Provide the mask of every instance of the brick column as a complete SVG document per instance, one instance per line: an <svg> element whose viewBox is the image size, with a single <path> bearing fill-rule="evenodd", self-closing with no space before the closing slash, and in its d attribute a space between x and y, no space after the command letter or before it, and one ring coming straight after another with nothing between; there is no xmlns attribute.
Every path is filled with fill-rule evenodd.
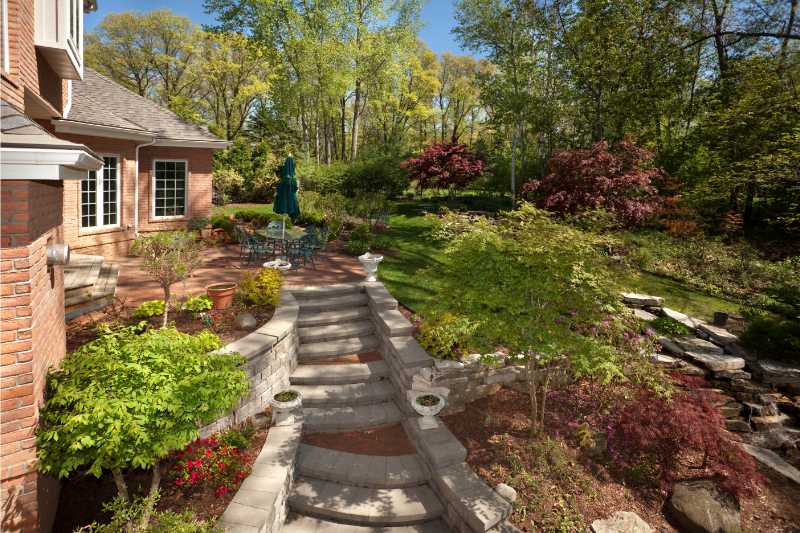
<svg viewBox="0 0 800 533"><path fill-rule="evenodd" d="M65 354L65 337L63 271L61 267L48 267L46 263L46 248L48 244L62 242L63 233L61 223L62 186L60 182L0 181L0 198L2 205L0 216L0 373L0 494L3 515L0 529L4 532L50 531L57 503L58 483L36 472L35 426L38 420L38 411L44 399L47 371L59 364Z"/></svg>

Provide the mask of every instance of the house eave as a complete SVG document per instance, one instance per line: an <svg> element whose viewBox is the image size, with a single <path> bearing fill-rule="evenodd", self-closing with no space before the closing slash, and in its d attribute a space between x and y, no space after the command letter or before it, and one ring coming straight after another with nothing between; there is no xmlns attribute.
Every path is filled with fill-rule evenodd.
<svg viewBox="0 0 800 533"><path fill-rule="evenodd" d="M145 130L140 130L104 125L94 124L70 120L51 120L56 133L94 136L142 142L148 142L154 140L157 133Z"/></svg>
<svg viewBox="0 0 800 533"><path fill-rule="evenodd" d="M216 140L186 139L166 138L158 138L153 146L170 147L197 148L202 148L219 150L228 148L232 144L230 141Z"/></svg>
<svg viewBox="0 0 800 533"><path fill-rule="evenodd" d="M56 149L33 146L15 147L5 145L2 149L2 160L0 164L0 179L7 180L56 180L81 179L85 177L87 171L96 171L102 169L103 161L83 150L77 149Z"/></svg>

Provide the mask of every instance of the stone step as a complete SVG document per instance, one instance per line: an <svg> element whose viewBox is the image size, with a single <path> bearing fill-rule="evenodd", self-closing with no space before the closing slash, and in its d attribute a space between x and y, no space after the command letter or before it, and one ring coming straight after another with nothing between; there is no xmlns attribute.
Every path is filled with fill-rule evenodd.
<svg viewBox="0 0 800 533"><path fill-rule="evenodd" d="M329 407L344 406L367 405L385 402L391 398L395 392L390 380L336 385L292 385L293 389L301 392L303 405L307 407Z"/></svg>
<svg viewBox="0 0 800 533"><path fill-rule="evenodd" d="M378 381L389 375L389 370L385 361L374 361L366 363L330 364L308 365L299 365L290 377L290 384L295 385L337 385Z"/></svg>
<svg viewBox="0 0 800 533"><path fill-rule="evenodd" d="M331 311L300 313L298 319L298 327L302 328L314 326L321 326L344 323L371 317L371 312L368 306L358 307Z"/></svg>
<svg viewBox="0 0 800 533"><path fill-rule="evenodd" d="M380 527L346 524L291 513L281 529L282 533L445 533L453 531L441 520L436 520L414 525L387 527Z"/></svg>
<svg viewBox="0 0 800 533"><path fill-rule="evenodd" d="M360 281L352 283L333 284L289 289L298 301L323 298L329 298L357 294L365 291Z"/></svg>
<svg viewBox="0 0 800 533"><path fill-rule="evenodd" d="M346 295L330 297L311 298L298 300L301 313L306 313L322 311L329 311L345 309L364 306L368 304L368 296L364 293L355 293Z"/></svg>
<svg viewBox="0 0 800 533"><path fill-rule="evenodd" d="M304 423L304 430L308 432L336 432L364 430L399 423L403 415L393 402L386 401L378 404L354 406L334 407L303 407Z"/></svg>
<svg viewBox="0 0 800 533"><path fill-rule="evenodd" d="M361 337L371 335L375 333L375 328L372 320L363 320L344 323L303 327L299 327L298 331L301 343L312 343L337 340L354 337Z"/></svg>
<svg viewBox="0 0 800 533"><path fill-rule="evenodd" d="M298 362L311 362L317 359L334 356L356 354L371 351L377 348L380 342L377 336L373 335L365 335L363 336L351 337L324 342L307 343L301 344L298 350Z"/></svg>
<svg viewBox="0 0 800 533"><path fill-rule="evenodd" d="M290 508L300 513L319 518L359 525L386 526L412 525L434 520L442 516L444 510L438 498L428 486L388 489L379 489L359 487L310 478L301 477L295 482L288 501Z"/></svg>
<svg viewBox="0 0 800 533"><path fill-rule="evenodd" d="M301 476L363 487L384 488L403 488L422 485L426 483L429 477L421 460L416 454L393 456L376 456L357 454L324 448L301 443L298 453L298 471Z"/></svg>

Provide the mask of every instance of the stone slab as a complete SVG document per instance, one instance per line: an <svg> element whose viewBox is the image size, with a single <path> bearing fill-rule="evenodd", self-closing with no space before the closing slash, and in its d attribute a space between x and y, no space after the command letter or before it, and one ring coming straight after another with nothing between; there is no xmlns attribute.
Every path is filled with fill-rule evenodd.
<svg viewBox="0 0 800 533"><path fill-rule="evenodd" d="M385 335L390 337L409 336L413 334L414 328L413 324L397 309L380 309L375 313L374 317L378 326L379 331Z"/></svg>
<svg viewBox="0 0 800 533"><path fill-rule="evenodd" d="M602 520L595 520L591 525L591 533L650 533L654 530L647 523L636 514L632 512L621 512L614 512L609 518Z"/></svg>
<svg viewBox="0 0 800 533"><path fill-rule="evenodd" d="M433 479L447 503L453 506L460 517L476 532L486 532L490 530L508 517L511 511L511 504L499 495L481 480L470 468L467 464L462 462L434 472Z"/></svg>
<svg viewBox="0 0 800 533"><path fill-rule="evenodd" d="M724 350L719 346L713 343L695 336L675 337L674 342L684 351L691 351L697 353L702 353L723 354Z"/></svg>
<svg viewBox="0 0 800 533"><path fill-rule="evenodd" d="M642 309L635 308L633 311L634 316L638 319L647 322L651 322L657 319L657 316L649 312Z"/></svg>
<svg viewBox="0 0 800 533"><path fill-rule="evenodd" d="M663 302L663 298L661 297L629 292L622 292L621 295L624 302L628 304L642 306L660 306Z"/></svg>
<svg viewBox="0 0 800 533"><path fill-rule="evenodd" d="M698 326L698 332L705 335L713 342L721 346L724 346L738 342L738 337L723 328L707 324L702 324Z"/></svg>
<svg viewBox="0 0 800 533"><path fill-rule="evenodd" d="M770 450L746 444L742 444L744 450L760 462L771 469L797 484L800 484L800 470L799 470L784 460L776 453Z"/></svg>
<svg viewBox="0 0 800 533"><path fill-rule="evenodd" d="M697 329L700 325L704 323L703 321L667 307L663 307L661 311L667 317L677 321L688 327L692 329Z"/></svg>
<svg viewBox="0 0 800 533"><path fill-rule="evenodd" d="M388 341L392 355L396 357L404 368L428 367L433 366L434 360L412 336L404 336L400 337L392 337Z"/></svg>
<svg viewBox="0 0 800 533"><path fill-rule="evenodd" d="M702 365L710 370L715 372L737 370L744 368L745 364L744 359L732 356L707 353L700 353L688 351L683 355L697 363Z"/></svg>

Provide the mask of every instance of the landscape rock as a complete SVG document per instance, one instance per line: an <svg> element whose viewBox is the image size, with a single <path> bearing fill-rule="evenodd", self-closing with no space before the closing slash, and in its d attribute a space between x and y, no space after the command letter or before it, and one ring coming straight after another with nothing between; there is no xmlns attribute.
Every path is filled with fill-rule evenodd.
<svg viewBox="0 0 800 533"><path fill-rule="evenodd" d="M657 319L657 316L649 312L642 309L633 309L633 313L636 318L643 321L651 322Z"/></svg>
<svg viewBox="0 0 800 533"><path fill-rule="evenodd" d="M693 361L702 365L712 371L717 372L721 371L738 370L744 368L745 364L744 359L732 356L717 354L686 351L684 355Z"/></svg>
<svg viewBox="0 0 800 533"><path fill-rule="evenodd" d="M724 418L729 419L734 419L739 417L741 413L741 407L730 406L730 407L726 405L720 408L720 412Z"/></svg>
<svg viewBox="0 0 800 533"><path fill-rule="evenodd" d="M676 355L683 355L684 350L679 347L672 339L666 337L660 336L656 340L665 350L671 354Z"/></svg>
<svg viewBox="0 0 800 533"><path fill-rule="evenodd" d="M680 373L693 376L705 376L707 371L697 366L692 364L685 361L681 361L678 369Z"/></svg>
<svg viewBox="0 0 800 533"><path fill-rule="evenodd" d="M728 371L714 372L713 376L715 379L732 380L737 379L750 380L752 376L748 372L741 370L736 370L734 371Z"/></svg>
<svg viewBox="0 0 800 533"><path fill-rule="evenodd" d="M732 355L743 358L748 361L755 360L755 356L750 352L739 344L737 343L732 343L725 346L726 353L730 353Z"/></svg>
<svg viewBox="0 0 800 533"><path fill-rule="evenodd" d="M671 515L680 526L679 530L688 533L741 533L741 519L739 506L735 499L719 490L711 480L680 481L674 485L673 493L668 502L668 509Z"/></svg>
<svg viewBox="0 0 800 533"><path fill-rule="evenodd" d="M254 330L257 326L257 322L255 317L251 313L247 312L239 313L235 318L235 325L237 329L244 330Z"/></svg>
<svg viewBox="0 0 800 533"><path fill-rule="evenodd" d="M510 486L504 483L500 483L494 487L494 491L510 503L514 503L518 496L516 490Z"/></svg>
<svg viewBox="0 0 800 533"><path fill-rule="evenodd" d="M763 382L775 385L793 384L800 385L800 367L790 365L776 361L765 359L751 363L754 372Z"/></svg>
<svg viewBox="0 0 800 533"><path fill-rule="evenodd" d="M662 354L656 354L652 355L652 362L657 364L671 368L675 368L680 366L680 360L674 357L668 355Z"/></svg>
<svg viewBox="0 0 800 533"><path fill-rule="evenodd" d="M592 533L651 533L653 530L647 523L636 514L632 512L616 512L608 518L603 520L595 520L591 525L591 529Z"/></svg>
<svg viewBox="0 0 800 533"><path fill-rule="evenodd" d="M434 359L434 364L437 370L443 371L444 370L454 370L463 369L465 365L461 362L457 361L442 359Z"/></svg>
<svg viewBox="0 0 800 533"><path fill-rule="evenodd" d="M800 484L800 471L788 463L773 451L758 447L746 444L742 444L743 449L760 462L774 471L789 479L795 483Z"/></svg>
<svg viewBox="0 0 800 533"><path fill-rule="evenodd" d="M778 410L773 403L761 404L750 402L743 402L744 411L745 415L749 416L760 417L773 416L778 414Z"/></svg>
<svg viewBox="0 0 800 533"><path fill-rule="evenodd" d="M713 343L695 336L687 336L683 337L678 337L673 340L683 351L691 351L697 353L701 353L724 354L724 350L720 347Z"/></svg>
<svg viewBox="0 0 800 533"><path fill-rule="evenodd" d="M791 419L788 416L783 414L776 414L778 415L766 416L757 416L751 417L750 422L755 426L756 430L762 431L763 430L769 430L783 425Z"/></svg>
<svg viewBox="0 0 800 533"><path fill-rule="evenodd" d="M642 294L622 292L621 295L625 303L644 307L645 306L660 306L663 302L663 298L661 297Z"/></svg>
<svg viewBox="0 0 800 533"><path fill-rule="evenodd" d="M478 353L474 353L466 356L462 359L462 362L466 365L473 365L479 363L480 360L482 356Z"/></svg>
<svg viewBox="0 0 800 533"><path fill-rule="evenodd" d="M701 320L691 317L685 314L671 309L666 307L662 307L662 313L667 317L677 321L694 330L701 324L703 323Z"/></svg>
<svg viewBox="0 0 800 533"><path fill-rule="evenodd" d="M702 324L698 326L698 332L705 335L713 342L722 346L733 344L738 342L738 337L723 328L706 324Z"/></svg>
<svg viewBox="0 0 800 533"><path fill-rule="evenodd" d="M741 419L728 419L725 424L728 431L739 433L751 433L752 429L749 423Z"/></svg>

